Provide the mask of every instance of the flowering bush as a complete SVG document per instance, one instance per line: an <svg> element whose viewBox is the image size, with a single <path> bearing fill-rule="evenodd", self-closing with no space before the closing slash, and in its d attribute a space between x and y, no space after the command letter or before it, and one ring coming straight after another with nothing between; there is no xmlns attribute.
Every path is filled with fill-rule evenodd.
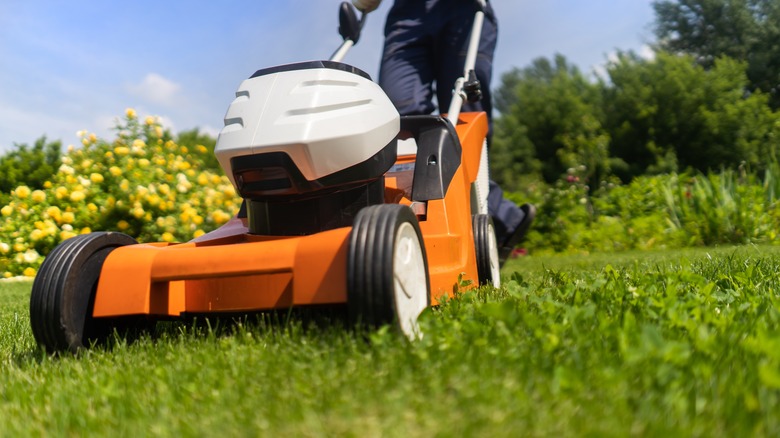
<svg viewBox="0 0 780 438"><path fill-rule="evenodd" d="M111 230L124 232L142 241L186 241L203 234L227 222L237 212L241 201L227 178L204 164L212 153L204 146L189 147L176 144L155 117L146 117L142 122L133 109L128 109L116 128L117 138L109 142L83 131L79 133L83 146L77 149L70 146L61 159L62 163L40 191L22 185L12 190L0 212L0 273L5 277L20 275L34 276L45 255L64 239L96 230Z"/></svg>

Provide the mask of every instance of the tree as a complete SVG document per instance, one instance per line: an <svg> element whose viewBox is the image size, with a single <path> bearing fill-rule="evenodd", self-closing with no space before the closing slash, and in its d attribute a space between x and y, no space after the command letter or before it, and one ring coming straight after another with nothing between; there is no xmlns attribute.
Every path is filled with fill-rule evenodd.
<svg viewBox="0 0 780 438"><path fill-rule="evenodd" d="M773 108L780 108L780 47L777 43L780 39L780 0L657 0L652 3L656 13L655 32L661 48L677 54L682 53L692 55L704 68L712 68L718 58L726 56L748 63L747 73L750 91L760 90L768 94Z"/></svg>
<svg viewBox="0 0 780 438"><path fill-rule="evenodd" d="M577 68L569 64L562 55L558 55L551 61L545 58L536 59L531 66L521 70L515 69L503 75L500 88L496 91L497 107L502 113L496 124L496 132L492 155L494 178L511 189L524 174L536 174L551 182L561 177L569 168L585 166L585 175L595 182L608 171L608 136L601 125L599 85L589 82Z"/></svg>
<svg viewBox="0 0 780 438"><path fill-rule="evenodd" d="M739 165L743 161L757 167L762 166L775 151L780 119L767 105L768 96L759 92L746 94L746 64L729 58L716 59L711 69L706 70L690 56L679 56L660 52L654 60L642 59L631 53L622 53L607 69L610 80L604 91L606 120L605 125L611 136L610 154L627 164L615 167L616 172L624 181L641 174L673 171L679 169L692 168L704 171Z"/></svg>
<svg viewBox="0 0 780 438"><path fill-rule="evenodd" d="M0 193L6 193L21 185L25 185L33 189L43 188L44 183L54 175L61 164L61 141L47 142L46 137L42 135L31 148L26 144L14 144L14 149L8 152L0 158Z"/></svg>

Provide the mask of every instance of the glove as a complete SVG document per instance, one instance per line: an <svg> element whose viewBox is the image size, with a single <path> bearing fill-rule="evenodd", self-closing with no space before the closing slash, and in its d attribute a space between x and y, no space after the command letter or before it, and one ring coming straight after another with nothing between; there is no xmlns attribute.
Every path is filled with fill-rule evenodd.
<svg viewBox="0 0 780 438"><path fill-rule="evenodd" d="M382 0L352 0L353 5L359 10L364 13L368 13L373 11L378 8Z"/></svg>

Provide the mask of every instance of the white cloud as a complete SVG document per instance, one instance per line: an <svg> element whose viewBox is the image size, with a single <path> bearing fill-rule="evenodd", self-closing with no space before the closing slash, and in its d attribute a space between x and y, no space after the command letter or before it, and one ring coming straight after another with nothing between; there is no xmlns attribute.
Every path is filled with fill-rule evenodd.
<svg viewBox="0 0 780 438"><path fill-rule="evenodd" d="M149 103L171 106L175 105L181 86L177 83L170 80L156 73L148 73L140 83L128 86L128 91L136 97L140 98Z"/></svg>
<svg viewBox="0 0 780 438"><path fill-rule="evenodd" d="M638 53L641 58L648 60L654 60L656 56L655 52L651 46L645 44L640 48Z"/></svg>

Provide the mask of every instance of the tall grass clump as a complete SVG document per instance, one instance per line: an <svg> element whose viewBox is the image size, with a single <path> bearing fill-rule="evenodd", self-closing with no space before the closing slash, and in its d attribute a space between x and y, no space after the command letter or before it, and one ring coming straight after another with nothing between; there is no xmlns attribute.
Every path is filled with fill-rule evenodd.
<svg viewBox="0 0 780 438"><path fill-rule="evenodd" d="M719 173L673 176L665 184L664 193L670 218L676 229L685 233L688 245L700 245L758 243L775 241L780 223L780 205L777 198L778 173L779 167L775 165L769 167L764 174L763 181L757 174L747 172L743 169L723 171Z"/></svg>
<svg viewBox="0 0 780 438"><path fill-rule="evenodd" d="M780 165L773 164L760 174L743 169L716 172L652 175L637 177L629 183L605 182L595 189L582 182L575 172L551 185L539 183L529 185L525 192L509 195L517 202L535 202L539 213L525 244L529 251L538 253L553 252L579 252L639 250L753 243L777 243L780 224Z"/></svg>

